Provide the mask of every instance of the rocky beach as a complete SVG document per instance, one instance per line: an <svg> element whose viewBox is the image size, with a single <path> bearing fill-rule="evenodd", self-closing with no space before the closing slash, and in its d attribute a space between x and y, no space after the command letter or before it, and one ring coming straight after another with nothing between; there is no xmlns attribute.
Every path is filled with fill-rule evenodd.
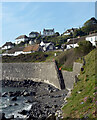
<svg viewBox="0 0 97 120"><path fill-rule="evenodd" d="M18 81L14 81L2 80L4 81L0 81L0 83L2 86L2 90L0 95L1 95L2 100L1 103L6 106L4 107L1 106L1 108L0 112L2 112L2 120L7 119L11 119L34 120L47 120L51 119L53 120L55 119L55 115L57 115L57 119L59 118L60 120L61 116L61 108L64 103L65 105L65 101L64 99L68 93L68 90L64 89L65 90L60 90L52 86L45 83L39 82L34 82L30 80ZM6 101L9 100L8 104L6 104ZM4 102L5 100L5 104Z"/></svg>

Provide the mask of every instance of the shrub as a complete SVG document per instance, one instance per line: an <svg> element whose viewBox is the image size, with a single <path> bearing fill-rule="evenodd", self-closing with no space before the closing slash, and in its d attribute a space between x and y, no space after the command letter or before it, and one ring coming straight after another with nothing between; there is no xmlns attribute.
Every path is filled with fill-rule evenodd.
<svg viewBox="0 0 97 120"><path fill-rule="evenodd" d="M89 53L94 47L93 47L91 42L87 41L82 41L78 43L79 47L76 47L75 50L76 53L85 55Z"/></svg>

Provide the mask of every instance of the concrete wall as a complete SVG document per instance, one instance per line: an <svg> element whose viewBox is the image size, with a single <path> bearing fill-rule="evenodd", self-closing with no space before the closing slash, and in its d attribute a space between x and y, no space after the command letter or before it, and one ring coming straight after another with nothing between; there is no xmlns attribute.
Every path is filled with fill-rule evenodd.
<svg viewBox="0 0 97 120"><path fill-rule="evenodd" d="M77 79L77 77L80 73L81 67L82 69L83 64L74 62L73 67L73 71L72 72L66 71L62 71L64 82L67 89L69 90L73 89L73 86Z"/></svg>
<svg viewBox="0 0 97 120"><path fill-rule="evenodd" d="M73 89L73 85L76 80L77 77L80 72L80 70L82 66L82 64L78 63L74 63L73 67L73 71L72 72L64 71L59 71L59 69L57 65L57 63L53 62L47 62L49 63L43 62L45 63L4 63L0 66L2 66L1 70L2 68L2 79L9 80L32 80L38 82L44 82L52 85L59 89L64 89L66 87L68 89Z"/></svg>
<svg viewBox="0 0 97 120"><path fill-rule="evenodd" d="M49 62L51 63L3 63L2 66L2 78L6 80L31 80L39 82L39 81L47 83L52 85L60 89L61 89L60 84L57 73L56 66L54 62Z"/></svg>

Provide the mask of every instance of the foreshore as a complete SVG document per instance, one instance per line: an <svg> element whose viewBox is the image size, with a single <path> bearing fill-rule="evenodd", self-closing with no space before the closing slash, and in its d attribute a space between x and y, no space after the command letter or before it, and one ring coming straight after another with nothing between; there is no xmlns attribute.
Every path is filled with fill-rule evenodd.
<svg viewBox="0 0 97 120"><path fill-rule="evenodd" d="M39 82L34 82L30 80L18 81L14 81L2 80L0 84L2 83L2 88L10 87L13 88L18 88L20 89L21 87L21 92L20 90L16 91L12 92L14 91L8 92L10 91L4 92L1 93L2 98L5 97L9 96L10 97L12 101L16 102L20 96L22 96L26 98L27 99L23 102L31 104L31 109L29 110L23 110L19 112L19 114L26 115L26 116L25 120L49 120L50 117L54 117L52 118L55 119L55 113L59 110L60 110L62 106L65 102L64 99L67 95L68 94L68 90L64 89L65 90L60 90L52 86L45 83ZM11 118L5 118L6 119L18 119L18 120L22 118L17 118L13 115L11 116L9 117ZM4 119L4 118L6 113L3 113L3 110L2 113L2 118L3 116L2 120ZM18 104L17 105L18 107Z"/></svg>

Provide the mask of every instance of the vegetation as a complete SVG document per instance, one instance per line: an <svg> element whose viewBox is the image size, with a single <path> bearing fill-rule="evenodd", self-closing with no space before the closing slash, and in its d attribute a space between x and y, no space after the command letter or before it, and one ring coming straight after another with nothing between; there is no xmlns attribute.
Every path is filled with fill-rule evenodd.
<svg viewBox="0 0 97 120"><path fill-rule="evenodd" d="M93 47L91 42L87 41L81 41L78 43L79 47L77 47L74 49L77 54L84 54L85 55L89 53L94 47Z"/></svg>
<svg viewBox="0 0 97 120"><path fill-rule="evenodd" d="M4 62L5 64L5 62L9 63L14 62L47 62L45 61L49 62L54 61L52 60L56 57L54 56L55 52L53 51L49 51L51 52L45 52L47 53L41 52L37 52L29 54L25 54L27 55L23 54L16 56L3 56L2 58L2 62ZM61 53L60 52L56 52L57 55Z"/></svg>
<svg viewBox="0 0 97 120"><path fill-rule="evenodd" d="M75 31L74 32L73 36L75 37L88 35L89 33L93 33L97 32L97 21L93 16L92 18L85 22L83 26Z"/></svg>
<svg viewBox="0 0 97 120"><path fill-rule="evenodd" d="M96 81L95 81L97 77L97 73L95 71L95 66L96 64L94 63L97 62L97 58L96 57L96 62L95 59L95 54L96 56L97 57L97 49L94 49L94 50L90 52L87 56L85 56L86 63L83 68L85 69L82 71L81 72L79 78L78 76L79 80L78 83L74 85L74 89L73 89L70 97L68 98L67 99L67 104L62 108L64 115L63 113L64 119L64 120L67 119L65 120L72 118L85 118L89 119L92 118L96 118L96 111L95 104L97 104L96 97L97 92L97 88L96 85L97 85Z"/></svg>

